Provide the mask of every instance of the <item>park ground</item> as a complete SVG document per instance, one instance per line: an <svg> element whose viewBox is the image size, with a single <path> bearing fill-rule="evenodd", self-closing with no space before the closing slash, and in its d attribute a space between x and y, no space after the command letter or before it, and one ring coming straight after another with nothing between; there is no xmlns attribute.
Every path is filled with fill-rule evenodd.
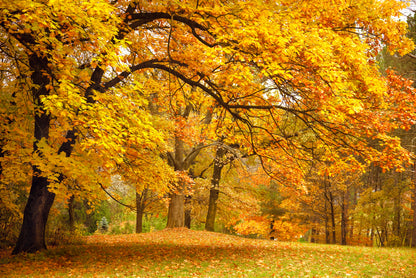
<svg viewBox="0 0 416 278"><path fill-rule="evenodd" d="M47 250L33 254L10 255L12 249L0 250L0 277L224 277L393 277L416 277L416 250L408 248L377 248L274 241L257 239L250 239L210 232L181 229L167 229L160 231L141 234L117 235L95 235L83 237L70 244L52 247Z"/></svg>

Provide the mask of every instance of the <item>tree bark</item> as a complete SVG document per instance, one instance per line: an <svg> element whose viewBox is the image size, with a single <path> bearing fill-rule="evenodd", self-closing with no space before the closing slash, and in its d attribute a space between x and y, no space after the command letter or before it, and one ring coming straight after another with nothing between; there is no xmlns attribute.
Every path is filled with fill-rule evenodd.
<svg viewBox="0 0 416 278"><path fill-rule="evenodd" d="M169 194L170 196L168 215L167 228L185 227L185 204L184 206L185 198L185 184L178 183L173 191ZM175 151L174 156L172 153L168 153L169 164L173 167L175 171L187 171L194 162L201 150L202 143L195 147L187 154L185 153L185 149L183 140L179 137L175 135ZM187 119L190 114L192 110L192 105L188 104L184 109L183 113L179 113L183 119ZM212 117L212 113L210 111L206 116L204 121L206 124L210 122ZM190 212L186 212L187 216L187 223L190 227ZM192 88L193 91L196 88Z"/></svg>
<svg viewBox="0 0 416 278"><path fill-rule="evenodd" d="M143 194L139 194L136 190L136 233L142 233L143 225L143 220L144 206L144 202L146 198L147 191L145 188L142 193Z"/></svg>
<svg viewBox="0 0 416 278"><path fill-rule="evenodd" d="M175 190L169 194L170 198L169 202L168 215L167 228L173 228L184 227L184 202L185 198L184 193L184 186L180 181L176 186ZM175 153L173 158L171 155L172 161L173 159L172 163L174 167L175 171L184 171L187 167L185 166L184 159L185 155L184 144L183 140L179 137L175 137Z"/></svg>
<svg viewBox="0 0 416 278"><path fill-rule="evenodd" d="M217 149L215 159L214 161L213 174L211 181L211 185L209 199L209 204L208 209L205 226L205 230L210 231L214 231L215 225L215 220L217 208L217 202L219 195L219 184L221 177L222 168L223 168L225 164L224 157L227 151L223 147L219 146Z"/></svg>
<svg viewBox="0 0 416 278"><path fill-rule="evenodd" d="M209 203L208 209L205 226L205 230L210 231L214 231L215 224L215 220L217 208L217 202L219 194L219 189L215 188L211 188L210 190Z"/></svg>
<svg viewBox="0 0 416 278"><path fill-rule="evenodd" d="M18 240L12 254L16 254L22 252L35 252L39 250L46 249L45 236L46 225L49 212L55 197L54 193L49 192L48 188L49 182L47 178L42 176L42 171L36 165L32 165L33 171L32 184L28 200L24 212L24 216ZM38 85L32 89L33 101L37 108L34 117L34 135L35 139L34 146L34 152L39 152L37 144L41 139L48 139L49 135L50 119L49 114L45 111L41 105L41 97L49 94L49 90L45 86L49 84L48 67L48 59L45 57L40 57L34 53L29 56L29 66L33 71L31 77L33 84Z"/></svg>
<svg viewBox="0 0 416 278"><path fill-rule="evenodd" d="M327 210L327 201L325 198L325 207L324 205L325 213L324 219L325 223L325 242L326 244L330 244L330 240L329 225L329 218Z"/></svg>
<svg viewBox="0 0 416 278"><path fill-rule="evenodd" d="M191 228L191 224L192 218L191 214L192 210L190 207L191 206L191 202L192 196L187 195L186 197L185 195L185 207L184 216L185 214L184 222L185 228L186 226L189 230Z"/></svg>
<svg viewBox="0 0 416 278"><path fill-rule="evenodd" d="M329 200L327 192L327 184L326 177L323 181L325 193L324 203L324 212L325 230L325 242L326 244L330 244L330 239L329 224L328 205Z"/></svg>
<svg viewBox="0 0 416 278"><path fill-rule="evenodd" d="M47 190L48 183L47 178L34 175L28 201L25 208L23 221L18 240L12 254L17 254L23 252L33 253L42 249L46 249L45 236L46 225L49 212L54 200L55 195Z"/></svg>
<svg viewBox="0 0 416 278"><path fill-rule="evenodd" d="M170 200L169 204L168 215L167 228L173 228L184 227L184 195L182 194L172 193L174 194L170 194Z"/></svg>
<svg viewBox="0 0 416 278"><path fill-rule="evenodd" d="M346 245L347 243L347 203L345 194L348 194L348 192L344 192L342 193L341 206L341 245Z"/></svg>
<svg viewBox="0 0 416 278"><path fill-rule="evenodd" d="M142 233L143 229L143 210L141 208L137 208L136 217L136 233Z"/></svg>
<svg viewBox="0 0 416 278"><path fill-rule="evenodd" d="M331 192L329 192L330 208L331 213L332 235L332 243L335 244L336 244L336 229L335 218L334 203L333 196Z"/></svg>

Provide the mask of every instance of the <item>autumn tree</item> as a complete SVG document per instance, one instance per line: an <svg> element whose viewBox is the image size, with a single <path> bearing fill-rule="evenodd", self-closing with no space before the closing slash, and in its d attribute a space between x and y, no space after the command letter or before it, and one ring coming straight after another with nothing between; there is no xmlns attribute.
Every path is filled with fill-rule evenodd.
<svg viewBox="0 0 416 278"><path fill-rule="evenodd" d="M309 153L304 151L304 136L314 136L317 142L331 154L327 161L349 158L353 167L359 167L362 162L375 161L385 168L400 167L411 158L397 139L387 133L398 125L407 128L413 118L413 95L407 90L398 90L392 95L386 88L386 81L378 72L378 65L373 61L383 43L389 50L404 53L413 45L405 36L406 24L393 19L405 5L397 0L348 2L294 1L180 1L57 1L27 1L1 2L1 25L2 48L11 48L19 60L15 65L14 77L24 90L7 83L7 96L17 96L16 105L25 105L23 99L30 100L25 107L29 125L30 143L34 147L30 158L32 183L21 231L14 253L45 249L44 231L49 211L56 193L65 191L65 180L70 177L104 187L112 173L127 157L132 159L131 149L161 150L166 146L163 137L151 126L146 109L146 95L151 88L141 87L137 81L145 72L157 79L159 70L198 94L209 97L233 120L226 124L230 130L238 130L241 137L240 146L259 156L263 166L274 178L296 181L303 169L297 161L310 160ZM298 120L296 132L288 128L286 120L288 113ZM380 140L382 149L375 149L368 145L365 136ZM7 105L7 111L12 111L12 105ZM398 104L391 110L390 103Z"/></svg>
<svg viewBox="0 0 416 278"><path fill-rule="evenodd" d="M368 176L372 173L377 172L373 169L379 169L375 181L369 182L368 186L374 189L374 183L380 183L381 179L388 181L380 184L378 190L384 191L385 186L386 194L379 192L380 197L389 199L384 201L384 210L392 209L392 214L387 218L393 218L394 228L392 233L397 242L392 244L403 244L407 240L413 247L416 241L416 232L415 195L414 186L410 185L414 179L414 164L407 167L405 173L401 172L390 171L383 174L381 169L371 166ZM380 54L378 59L383 73L390 72L394 70L404 77L410 80L415 81L414 71L416 58L414 50L406 55L402 56L392 53L384 49ZM414 125L409 129L404 129L400 128L391 133L400 138L403 147L414 153L415 126ZM414 11L407 10L407 21L409 28L407 36L415 42L415 16ZM406 231L409 225L413 228L408 233L406 240L403 239L403 233L407 233ZM408 210L410 205L413 216L405 215ZM404 79L395 78L397 84L404 82ZM409 205L408 194L412 195L412 199ZM389 203L394 204L394 209L389 207ZM404 86L415 86L409 83ZM411 222L403 220L405 219L412 219ZM378 241L380 244L383 240ZM413 192L409 191L413 188ZM375 235L371 234L372 238ZM383 235L388 232L387 230Z"/></svg>

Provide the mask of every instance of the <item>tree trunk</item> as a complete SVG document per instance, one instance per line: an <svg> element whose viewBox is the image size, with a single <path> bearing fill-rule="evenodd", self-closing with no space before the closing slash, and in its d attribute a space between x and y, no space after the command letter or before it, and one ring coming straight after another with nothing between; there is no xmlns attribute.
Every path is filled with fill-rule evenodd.
<svg viewBox="0 0 416 278"><path fill-rule="evenodd" d="M336 229L335 218L334 203L333 196L331 192L329 192L330 200L330 209L331 213L332 235L332 243L335 244L336 244Z"/></svg>
<svg viewBox="0 0 416 278"><path fill-rule="evenodd" d="M324 213L325 231L325 242L326 244L330 244L330 239L329 224L328 205L329 201L328 194L328 190L327 185L328 185L326 176L323 180L324 192Z"/></svg>
<svg viewBox="0 0 416 278"><path fill-rule="evenodd" d="M73 195L71 195L68 201L68 212L69 220L68 222L70 230L73 231L75 230L75 226L74 211L74 206L75 196Z"/></svg>
<svg viewBox="0 0 416 278"><path fill-rule="evenodd" d="M189 229L191 228L191 221L192 219L191 214L191 210L187 210L189 209L185 210L184 222L184 226Z"/></svg>
<svg viewBox="0 0 416 278"><path fill-rule="evenodd" d="M353 187L352 189L353 191L351 197L352 195L352 199L350 203L351 209L353 212L357 204L357 188ZM350 225L349 223L350 229L349 236L350 240L353 240L354 238L354 231L355 221L354 214L351 214L350 219ZM359 238L358 239L359 241Z"/></svg>
<svg viewBox="0 0 416 278"><path fill-rule="evenodd" d="M17 254L21 252L26 252L33 253L42 249L46 249L45 236L46 225L49 212L54 200L55 195L47 190L48 183L47 178L34 175L28 201L25 208L23 222L18 240L12 254Z"/></svg>
<svg viewBox="0 0 416 278"><path fill-rule="evenodd" d="M170 195L170 199L168 213L168 217L167 228L171 228L184 227L184 195L179 193L171 193Z"/></svg>
<svg viewBox="0 0 416 278"><path fill-rule="evenodd" d="M136 217L136 233L142 233L143 225L143 210L141 208L137 208Z"/></svg>
<svg viewBox="0 0 416 278"><path fill-rule="evenodd" d="M192 210L190 206L191 206L191 202L192 196L187 195L185 198L185 209L184 213L185 217L184 222L185 228L186 226L189 230L191 227L191 222L192 218L191 214Z"/></svg>
<svg viewBox="0 0 416 278"><path fill-rule="evenodd" d="M329 219L327 209L327 202L325 199L325 219L324 217L325 225L325 243L328 244L330 243L330 239L329 226Z"/></svg>
<svg viewBox="0 0 416 278"><path fill-rule="evenodd" d="M397 239L401 238L401 203L400 196L394 199L394 218L393 231L393 235L397 237Z"/></svg>
<svg viewBox="0 0 416 278"><path fill-rule="evenodd" d="M215 222L217 207L217 202L219 195L219 184L221 177L221 173L223 168L225 164L224 157L227 151L223 147L219 146L217 149L216 154L214 161L213 175L211 181L211 185L209 199L209 204L208 209L205 226L205 230L210 231L214 231L215 226Z"/></svg>
<svg viewBox="0 0 416 278"><path fill-rule="evenodd" d="M347 201L344 199L346 199L344 195L349 193L345 192L343 194L342 192L341 209L341 245L346 245L347 243Z"/></svg>
<svg viewBox="0 0 416 278"><path fill-rule="evenodd" d="M54 200L55 194L48 191L48 187L49 183L47 178L42 176L42 171L33 164L33 172L32 183L28 201L25 208L22 226L17 243L12 253L15 254L22 252L35 252L39 250L46 249L45 238L45 232L48 215ZM45 57L39 57L35 54L29 55L29 66L33 71L31 77L33 84L38 85L32 89L33 101L37 108L34 117L34 135L35 139L34 146L34 152L38 151L37 143L43 139L48 139L49 135L50 119L49 114L45 111L41 105L41 97L49 94L49 90L45 87L50 82L47 74L48 70L48 59Z"/></svg>
<svg viewBox="0 0 416 278"><path fill-rule="evenodd" d="M209 203L207 217L206 216L205 230L210 231L214 231L215 221L216 214L217 208L217 202L219 194L219 189L211 188L210 190Z"/></svg>
<svg viewBox="0 0 416 278"><path fill-rule="evenodd" d="M144 206L143 201L145 200L147 192L146 188L142 193L143 194L138 194L140 193L136 192L136 233L142 233L143 221Z"/></svg>
<svg viewBox="0 0 416 278"><path fill-rule="evenodd" d="M311 230L311 237L310 241L311 243L315 243L317 242L316 237L315 237L317 233L316 234L316 230L314 226Z"/></svg>
<svg viewBox="0 0 416 278"><path fill-rule="evenodd" d="M185 227L185 190L186 184L179 183L170 195L168 214L167 228L181 227ZM188 171L190 167L194 162L201 150L202 143L194 147L187 155L185 152L184 142L179 136L175 136L175 150L174 154L168 152L168 161L175 171L185 172L189 175ZM189 116L193 108L192 104L187 104L183 112L178 114L184 119L187 119ZM206 116L204 123L207 124L212 120L212 114L210 111ZM190 226L190 213L189 209L186 213L187 221L187 226ZM195 90L194 86L191 90Z"/></svg>
<svg viewBox="0 0 416 278"><path fill-rule="evenodd" d="M184 192L184 183L183 185L180 180L177 185L175 190L169 194L170 198L169 202L168 215L167 228L175 228L184 227L185 208L184 203L185 199ZM171 163L174 167L175 171L183 171L187 169L187 166L185 162L185 154L184 143L182 139L178 137L175 137L175 151L174 158L171 154Z"/></svg>

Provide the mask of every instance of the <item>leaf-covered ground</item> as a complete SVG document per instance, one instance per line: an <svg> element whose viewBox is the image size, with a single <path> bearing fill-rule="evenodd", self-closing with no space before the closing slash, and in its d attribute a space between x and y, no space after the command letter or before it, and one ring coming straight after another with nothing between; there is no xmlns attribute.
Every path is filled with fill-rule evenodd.
<svg viewBox="0 0 416 278"><path fill-rule="evenodd" d="M416 250L406 249L351 247L346 246L279 242L275 241L248 239L215 233L182 229L170 229L157 232L135 235L96 235L83 238L83 244L52 248L41 253L10 256L11 250L0 251L0 277L7 277L416 277Z"/></svg>

